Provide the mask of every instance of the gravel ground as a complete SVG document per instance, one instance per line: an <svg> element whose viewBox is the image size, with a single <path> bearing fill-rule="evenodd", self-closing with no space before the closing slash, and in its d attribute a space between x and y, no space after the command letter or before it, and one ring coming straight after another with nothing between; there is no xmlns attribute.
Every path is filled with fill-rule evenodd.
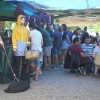
<svg viewBox="0 0 100 100"><path fill-rule="evenodd" d="M52 70L49 72L43 72L43 74L39 77L39 81L35 81L31 79L31 85L30 89L24 92L20 93L12 94L8 94L3 92L4 89L7 88L8 84L0 84L0 100L100 100L100 78L96 78L90 75L91 76L82 76L80 75L76 76L75 74L71 74L67 72L66 72L62 69L55 69L57 70Z"/></svg>

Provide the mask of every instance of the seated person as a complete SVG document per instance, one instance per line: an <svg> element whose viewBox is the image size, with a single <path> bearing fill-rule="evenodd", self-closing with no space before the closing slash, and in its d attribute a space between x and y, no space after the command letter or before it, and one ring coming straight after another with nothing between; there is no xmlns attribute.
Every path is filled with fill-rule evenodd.
<svg viewBox="0 0 100 100"><path fill-rule="evenodd" d="M96 46L93 52L93 57L95 60L95 55L98 54L100 54L100 38L99 41L97 42L99 42L98 46ZM95 66L95 75L98 76L98 71L100 68L100 66Z"/></svg>
<svg viewBox="0 0 100 100"><path fill-rule="evenodd" d="M84 42L81 46L84 52L86 52L86 53L90 55L88 56L92 56L94 47L92 46L94 45L90 44L90 39L89 38L85 38L85 44Z"/></svg>
<svg viewBox="0 0 100 100"><path fill-rule="evenodd" d="M90 64L91 68L93 65L93 61L88 54L83 51L80 45L81 41L80 43L80 38L79 37L75 37L73 40L73 44L69 47L69 49L71 52L75 52L79 54L80 56L80 63L84 63L83 62L87 64ZM90 70L91 70L91 69L90 68Z"/></svg>

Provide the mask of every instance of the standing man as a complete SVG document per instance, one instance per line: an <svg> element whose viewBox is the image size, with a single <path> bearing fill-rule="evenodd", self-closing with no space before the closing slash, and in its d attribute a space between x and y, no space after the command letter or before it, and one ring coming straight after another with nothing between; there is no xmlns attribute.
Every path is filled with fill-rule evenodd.
<svg viewBox="0 0 100 100"><path fill-rule="evenodd" d="M83 35L82 38L82 42L81 40L82 44L85 42L85 38L89 38L89 33L87 31L87 27L84 27Z"/></svg>
<svg viewBox="0 0 100 100"><path fill-rule="evenodd" d="M52 51L54 62L54 68L59 68L59 58L61 50L62 37L62 33L59 31L58 30L58 26L54 26L54 30L53 41L53 47Z"/></svg>
<svg viewBox="0 0 100 100"><path fill-rule="evenodd" d="M49 33L51 38L53 37L53 33L51 24L48 24L46 28L47 32Z"/></svg>
<svg viewBox="0 0 100 100"><path fill-rule="evenodd" d="M35 80L38 80L38 76L40 71L40 59L42 55L42 50L43 40L42 35L37 29L36 31L36 27L34 23L31 23L29 24L30 32L31 46L31 50L39 50L39 58L35 60L32 61L31 65L32 69L35 69L36 71Z"/></svg>
<svg viewBox="0 0 100 100"><path fill-rule="evenodd" d="M43 39L43 57L44 69L46 70L50 70L51 68L51 53L52 45L52 41L49 33L44 29L44 25L42 24L40 24L39 27L40 32L42 33Z"/></svg>
<svg viewBox="0 0 100 100"><path fill-rule="evenodd" d="M27 68L27 63L25 57L25 52L27 48L28 43L29 45L28 39L29 41L29 34L28 29L24 26L25 22L25 16L23 15L19 15L17 19L17 27L16 25L12 32L12 41L13 49L15 57L16 64L15 62L16 69L16 74L18 78L22 80L26 80L27 78L26 70Z"/></svg>

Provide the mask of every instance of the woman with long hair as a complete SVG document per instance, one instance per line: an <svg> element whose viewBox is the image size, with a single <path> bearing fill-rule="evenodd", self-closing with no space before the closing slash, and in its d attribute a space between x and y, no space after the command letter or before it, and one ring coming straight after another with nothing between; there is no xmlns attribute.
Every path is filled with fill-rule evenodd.
<svg viewBox="0 0 100 100"><path fill-rule="evenodd" d="M67 32L67 28L66 24L62 24L61 28L62 36L62 44L61 49L62 61L63 64L65 57L67 53L67 50L70 44L70 42Z"/></svg>

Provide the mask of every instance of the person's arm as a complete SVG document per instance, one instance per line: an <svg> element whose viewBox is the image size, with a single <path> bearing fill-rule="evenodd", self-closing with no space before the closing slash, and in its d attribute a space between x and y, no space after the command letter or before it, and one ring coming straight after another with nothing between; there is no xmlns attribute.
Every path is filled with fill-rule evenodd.
<svg viewBox="0 0 100 100"><path fill-rule="evenodd" d="M80 52L80 55L83 57L89 57L89 55L84 53L85 52Z"/></svg>
<svg viewBox="0 0 100 100"><path fill-rule="evenodd" d="M17 48L16 41L16 31L17 30L13 29L12 34L12 41L13 51L15 52Z"/></svg>
<svg viewBox="0 0 100 100"><path fill-rule="evenodd" d="M4 46L4 44L2 39L0 35L0 44L3 48Z"/></svg>
<svg viewBox="0 0 100 100"><path fill-rule="evenodd" d="M93 58L95 58L96 52L97 47L96 46L93 52L93 56L92 54Z"/></svg>
<svg viewBox="0 0 100 100"><path fill-rule="evenodd" d="M31 44L31 40L29 31L28 30L27 39L27 46L29 47Z"/></svg>
<svg viewBox="0 0 100 100"><path fill-rule="evenodd" d="M54 41L54 32L52 32L51 39L53 43Z"/></svg>
<svg viewBox="0 0 100 100"><path fill-rule="evenodd" d="M43 45L43 38L41 41L41 48Z"/></svg>
<svg viewBox="0 0 100 100"><path fill-rule="evenodd" d="M79 45L78 50L79 52L82 57L89 57L89 55L84 53L84 52L80 46Z"/></svg>
<svg viewBox="0 0 100 100"><path fill-rule="evenodd" d="M69 45L70 43L70 42L67 32L63 33L65 34L66 39Z"/></svg>
<svg viewBox="0 0 100 100"><path fill-rule="evenodd" d="M92 57L95 58L95 55L97 54L93 53Z"/></svg>
<svg viewBox="0 0 100 100"><path fill-rule="evenodd" d="M77 35L72 35L72 44L73 42L73 41L76 36Z"/></svg>
<svg viewBox="0 0 100 100"><path fill-rule="evenodd" d="M66 35L66 39L68 42L69 45L70 43L70 41L68 35Z"/></svg>
<svg viewBox="0 0 100 100"><path fill-rule="evenodd" d="M52 42L54 42L54 32L52 35Z"/></svg>

